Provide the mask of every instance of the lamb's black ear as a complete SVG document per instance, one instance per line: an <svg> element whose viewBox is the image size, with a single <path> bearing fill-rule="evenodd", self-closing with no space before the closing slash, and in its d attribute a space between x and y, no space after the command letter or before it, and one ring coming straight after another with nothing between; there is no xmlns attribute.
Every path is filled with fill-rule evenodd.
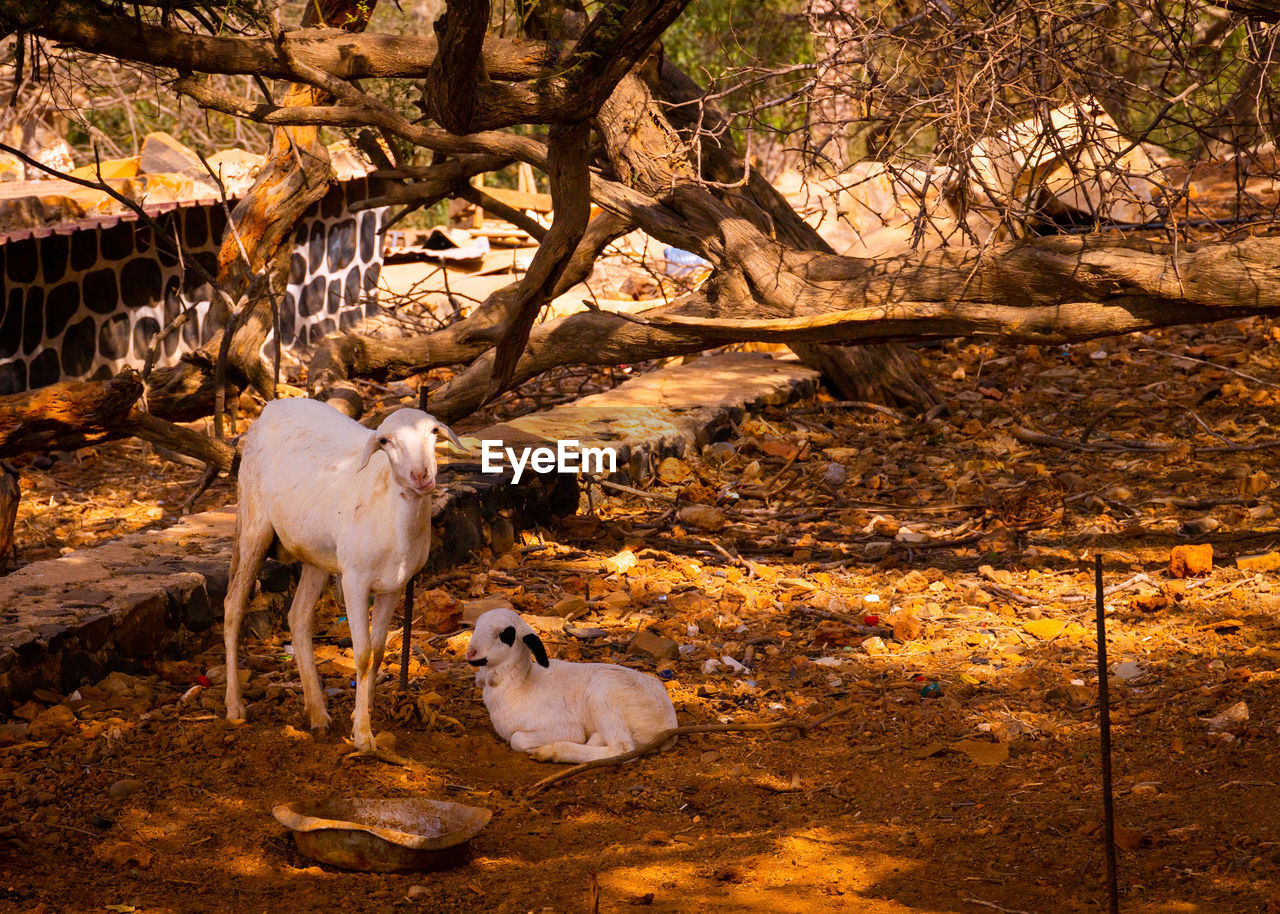
<svg viewBox="0 0 1280 914"><path fill-rule="evenodd" d="M514 644L516 633L514 626L508 626L499 633L499 637L502 642L507 645L510 646Z"/></svg>
<svg viewBox="0 0 1280 914"><path fill-rule="evenodd" d="M545 668L549 666L549 660L544 646L540 639L536 634L531 633L524 636L522 640L529 648L538 664Z"/></svg>

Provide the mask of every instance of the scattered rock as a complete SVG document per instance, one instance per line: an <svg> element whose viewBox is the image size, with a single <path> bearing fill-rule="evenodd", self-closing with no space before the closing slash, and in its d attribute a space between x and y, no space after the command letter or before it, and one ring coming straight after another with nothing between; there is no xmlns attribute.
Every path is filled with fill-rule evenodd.
<svg viewBox="0 0 1280 914"><path fill-rule="evenodd" d="M823 484L832 488L837 488L843 485L847 479L847 472L844 466L838 463L832 462L824 466L821 473L821 480Z"/></svg>
<svg viewBox="0 0 1280 914"><path fill-rule="evenodd" d="M725 441L713 443L703 447L702 452L703 459L709 463L714 464L720 464L725 462L733 456L736 452L736 448L731 442Z"/></svg>
<svg viewBox="0 0 1280 914"><path fill-rule="evenodd" d="M1220 527L1221 523L1217 518L1210 516L1206 516L1186 521L1179 526L1178 531L1182 536L1202 536L1212 532Z"/></svg>
<svg viewBox="0 0 1280 914"><path fill-rule="evenodd" d="M556 616L566 617L578 615L586 612L588 605L587 601L583 596L573 595L562 598L549 607L549 613Z"/></svg>
<svg viewBox="0 0 1280 914"><path fill-rule="evenodd" d="M1258 496L1268 491L1271 487L1271 481L1269 476L1265 471L1259 470L1248 475L1242 482L1242 488L1245 495L1252 496Z"/></svg>
<svg viewBox="0 0 1280 914"><path fill-rule="evenodd" d="M571 624L565 624L564 631L568 634L581 640L593 640L598 638L607 637L609 633L606 630L594 627L578 627Z"/></svg>
<svg viewBox="0 0 1280 914"><path fill-rule="evenodd" d="M33 701L29 701L14 709L12 713L14 717L30 722L35 720L38 715L45 709L38 703Z"/></svg>
<svg viewBox="0 0 1280 914"><path fill-rule="evenodd" d="M29 723L14 721L0 724L0 746L5 746L26 740L29 732Z"/></svg>
<svg viewBox="0 0 1280 914"><path fill-rule="evenodd" d="M658 471L658 477L661 482L670 485L680 484L690 479L693 475L691 467L683 460L673 457L668 457L659 464Z"/></svg>
<svg viewBox="0 0 1280 914"><path fill-rule="evenodd" d="M117 800L125 798L140 790L145 786L142 781L131 779L122 779L113 783L108 789L108 793L111 798Z"/></svg>
<svg viewBox="0 0 1280 914"><path fill-rule="evenodd" d="M1183 578L1190 576L1204 576L1209 574L1213 567L1213 549L1211 544L1177 546L1172 549L1169 570L1172 577Z"/></svg>
<svg viewBox="0 0 1280 914"><path fill-rule="evenodd" d="M737 865L727 865L714 871L713 878L720 882L727 882L735 884L739 884L744 881L745 875L743 868Z"/></svg>
<svg viewBox="0 0 1280 914"><path fill-rule="evenodd" d="M1009 744L1004 742L989 742L977 740L965 740L952 744L951 748L967 755L979 766L996 766L1008 760L1009 754Z"/></svg>
<svg viewBox="0 0 1280 914"><path fill-rule="evenodd" d="M900 525L895 519L876 514L867 524L863 529L863 533L891 538L896 537L900 529Z"/></svg>
<svg viewBox="0 0 1280 914"><path fill-rule="evenodd" d="M1169 605L1170 601L1167 595L1160 590L1141 592L1134 597L1131 604L1134 609L1143 612L1155 612L1165 608Z"/></svg>
<svg viewBox="0 0 1280 914"><path fill-rule="evenodd" d="M685 507L679 510L677 516L680 522L707 532L717 532L724 529L727 520L723 512L713 506L698 504Z"/></svg>
<svg viewBox="0 0 1280 914"><path fill-rule="evenodd" d="M1241 701L1234 704L1222 712L1210 718L1201 718L1202 722L1206 725L1209 732L1221 732L1229 730L1248 721L1250 716L1247 704Z"/></svg>
<svg viewBox="0 0 1280 914"><path fill-rule="evenodd" d="M929 585L929 578L918 570L911 570L896 582L895 589L899 594L913 594L923 592Z"/></svg>
<svg viewBox="0 0 1280 914"><path fill-rule="evenodd" d="M1235 561L1238 569L1255 573L1266 573L1280 570L1280 552L1273 551L1262 555L1244 556L1237 557Z"/></svg>
<svg viewBox="0 0 1280 914"><path fill-rule="evenodd" d="M419 884L411 885L406 894L408 899L413 900L427 897L433 894L431 890L427 886Z"/></svg>
<svg viewBox="0 0 1280 914"><path fill-rule="evenodd" d="M1114 830L1114 838L1116 846L1122 850L1131 851L1137 850L1148 838L1141 829L1128 827L1116 823Z"/></svg>
<svg viewBox="0 0 1280 914"><path fill-rule="evenodd" d="M439 634L446 634L457 630L463 618L463 605L446 590L435 588L427 591L415 600L416 607L420 607L422 623L426 630Z"/></svg>
<svg viewBox="0 0 1280 914"><path fill-rule="evenodd" d="M645 629L640 629L632 639L629 646L633 649L657 659L675 660L679 655L678 644L674 640L653 633Z"/></svg>
<svg viewBox="0 0 1280 914"><path fill-rule="evenodd" d="M872 636L862 641L861 646L862 650L867 654L871 656L879 656L887 653L888 649L883 640L877 636Z"/></svg>
<svg viewBox="0 0 1280 914"><path fill-rule="evenodd" d="M589 538L598 534L602 525L601 519L596 514L579 514L565 516L559 520L559 527L569 538Z"/></svg>
<svg viewBox="0 0 1280 914"><path fill-rule="evenodd" d="M815 630L813 637L813 643L822 646L856 646L863 643L865 637L863 632L852 626L833 620L821 620Z"/></svg>
<svg viewBox="0 0 1280 914"><path fill-rule="evenodd" d="M1144 675L1145 671L1143 667L1136 661L1125 661L1115 665L1112 670L1112 675L1117 678L1123 681L1129 681Z"/></svg>
<svg viewBox="0 0 1280 914"><path fill-rule="evenodd" d="M152 852L140 846L126 842L111 842L94 847L93 854L98 860L120 869L135 865L141 869L149 868L153 859Z"/></svg>
<svg viewBox="0 0 1280 914"><path fill-rule="evenodd" d="M623 592L617 591L606 594L595 601L594 606L599 610L609 615L620 616L631 606L632 601L630 595Z"/></svg>
<svg viewBox="0 0 1280 914"><path fill-rule="evenodd" d="M514 611L514 607L510 601L502 597L493 596L464 601L461 606L461 621L473 625L482 614L493 609L505 609Z"/></svg>
<svg viewBox="0 0 1280 914"><path fill-rule="evenodd" d="M606 571L613 574L626 574L638 565L638 560L632 549L625 549L607 559L602 563Z"/></svg>
<svg viewBox="0 0 1280 914"><path fill-rule="evenodd" d="M1024 737L1037 735L1038 731L1035 726L1026 722L1012 714L1006 712L1000 714L997 720L990 725L990 731L1000 743L1010 743Z"/></svg>
<svg viewBox="0 0 1280 914"><path fill-rule="evenodd" d="M923 634L924 628L923 624L911 612L901 612L890 617L889 622L892 628L894 639L904 642L917 639Z"/></svg>
<svg viewBox="0 0 1280 914"><path fill-rule="evenodd" d="M28 735L31 739L52 741L62 736L75 731L78 725L77 719L70 709L63 705L54 705L40 712L29 726Z"/></svg>
<svg viewBox="0 0 1280 914"><path fill-rule="evenodd" d="M1038 639L1045 641L1053 639L1063 632L1066 626L1066 622L1059 619L1049 619L1042 618L1023 623L1024 630Z"/></svg>

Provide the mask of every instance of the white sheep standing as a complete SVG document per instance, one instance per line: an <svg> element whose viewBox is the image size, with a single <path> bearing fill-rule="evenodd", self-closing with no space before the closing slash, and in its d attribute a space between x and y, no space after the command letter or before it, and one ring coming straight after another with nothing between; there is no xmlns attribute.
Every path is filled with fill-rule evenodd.
<svg viewBox="0 0 1280 914"><path fill-rule="evenodd" d="M330 574L340 573L356 668L356 700L352 717L354 745L363 753L377 750L370 724L371 698L393 612L408 580L424 566L431 546L432 491L435 487L437 433L463 451L453 431L423 411L405 408L391 413L375 432L321 402L305 398L270 401L245 435L238 481L238 506L229 586L224 606L228 720L245 717L237 666L238 634L245 609L264 557L278 539L281 560L305 563L288 615L310 728L327 732L330 721L312 647L312 627L316 603ZM370 622L369 596L374 595Z"/></svg>
<svg viewBox="0 0 1280 914"><path fill-rule="evenodd" d="M476 678L496 733L516 750L526 752L539 761L583 762L620 755L656 738L662 731L677 726L676 713L664 685L656 677L614 664L568 662L548 659L543 642L516 612L506 609L493 609L478 617L467 651L467 662L477 668Z"/></svg>

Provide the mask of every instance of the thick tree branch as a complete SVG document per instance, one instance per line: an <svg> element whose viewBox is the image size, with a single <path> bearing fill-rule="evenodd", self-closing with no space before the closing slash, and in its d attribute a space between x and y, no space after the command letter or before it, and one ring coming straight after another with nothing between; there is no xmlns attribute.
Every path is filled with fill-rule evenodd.
<svg viewBox="0 0 1280 914"><path fill-rule="evenodd" d="M489 0L451 0L434 26L438 44L437 56L423 85L424 99L431 115L442 127L453 133L463 134L475 132L479 107L479 84L489 79L483 60L482 48L490 16Z"/></svg>
<svg viewBox="0 0 1280 914"><path fill-rule="evenodd" d="M585 232L590 212L590 182L587 164L590 134L589 125L585 121L572 125L556 125L551 128L548 147L549 166L548 173L555 215L553 223L540 245L519 287L516 303L494 327L492 339L496 345L494 369L488 392L489 398L498 394L512 373L540 311L554 296L560 278Z"/></svg>
<svg viewBox="0 0 1280 914"><path fill-rule="evenodd" d="M606 0L599 8L580 36L568 64L569 94L577 99L581 112L595 112L613 91L618 82L644 57L689 4L690 0Z"/></svg>
<svg viewBox="0 0 1280 914"><path fill-rule="evenodd" d="M116 59L190 72L236 75L256 75L266 78L293 79L289 57L342 79L378 77L422 78L429 74L437 54L437 41L429 36L383 34L355 34L337 29L299 29L284 32L279 46L272 39L204 35L153 25L130 16L108 13L100 7L77 0L48 0L41 4L23 0L0 0L0 24ZM544 43L486 37L483 44L484 67L491 80L530 80L549 76L557 57Z"/></svg>
<svg viewBox="0 0 1280 914"><path fill-rule="evenodd" d="M547 235L547 228L521 211L489 195L479 188L463 183L456 186L456 196L502 219L523 230L535 240L541 242Z"/></svg>
<svg viewBox="0 0 1280 914"><path fill-rule="evenodd" d="M439 332L400 340L386 340L352 334L333 336L321 341L309 365L307 378L316 397L327 400L334 391L343 391L342 398L350 402L354 389L349 381L358 377L382 381L402 379L433 368L470 362L485 352L490 344L473 332L474 315ZM607 245L630 230L631 226L619 217L606 211L590 220L582 239L561 273L552 294L558 297L590 275L595 260ZM477 310L477 315L490 309L506 311L520 284L514 283L494 292ZM360 410L360 403L349 402L347 408L357 415ZM478 393L482 399L488 377Z"/></svg>
<svg viewBox="0 0 1280 914"><path fill-rule="evenodd" d="M222 407L228 384L237 388L248 382L267 398L274 396L274 377L259 353L274 324L273 311L282 289L290 258L280 255L303 213L327 193L331 172L328 154L316 127L286 127L275 131L270 151L251 190L237 204L219 254L218 286L231 300L245 299L240 311L226 315L227 325L196 353L186 357L176 367L155 371L151 377L151 409L168 420L209 413L209 404L199 399L212 387L215 424L221 438ZM375 5L369 0L311 0L305 7L303 27L335 21L351 32L362 30ZM330 99L323 89L303 83L292 83L285 94L284 107L314 108ZM289 60L292 69L315 69Z"/></svg>
<svg viewBox="0 0 1280 914"><path fill-rule="evenodd" d="M120 436L120 427L143 392L143 382L137 372L128 371L104 381L70 382L52 385L24 393L0 398L0 458L30 451L72 450Z"/></svg>

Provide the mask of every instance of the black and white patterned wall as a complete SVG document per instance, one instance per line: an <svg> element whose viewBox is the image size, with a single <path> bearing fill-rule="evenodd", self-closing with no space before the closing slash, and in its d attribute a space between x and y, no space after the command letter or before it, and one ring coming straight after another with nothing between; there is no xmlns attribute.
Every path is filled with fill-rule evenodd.
<svg viewBox="0 0 1280 914"><path fill-rule="evenodd" d="M4 291L0 299L0 395L20 392L65 380L109 377L127 366L140 368L156 335L182 310L182 299L196 307L196 317L164 341L157 365L170 365L209 339L226 320L222 309L210 307L210 290L190 270L184 272L176 257L154 244L151 227L141 222L122 222L105 228L91 228L0 244L0 273ZM285 302L281 310L281 336L286 350L309 346L330 332L353 326L377 311L376 286L381 267L382 245L378 231L385 209L350 213L347 204L369 197L368 179L360 178L337 185L301 219L296 235ZM216 273L216 258L227 222L220 205L186 207L155 217L167 235L176 230L186 250L211 273Z"/></svg>

